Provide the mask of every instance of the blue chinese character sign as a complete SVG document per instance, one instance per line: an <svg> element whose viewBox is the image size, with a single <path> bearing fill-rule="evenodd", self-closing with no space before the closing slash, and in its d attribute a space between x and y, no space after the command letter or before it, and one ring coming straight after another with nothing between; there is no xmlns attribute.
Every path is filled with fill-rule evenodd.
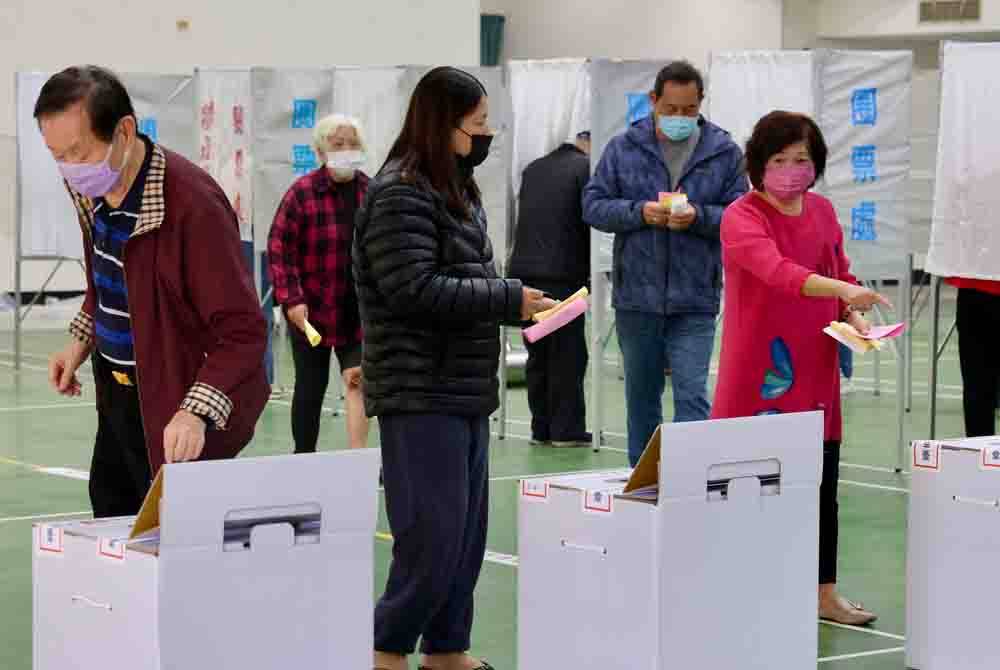
<svg viewBox="0 0 1000 670"><path fill-rule="evenodd" d="M876 164L876 155L877 151L875 145L859 145L852 148L851 160L854 177L854 181L858 183L863 183L874 182L878 180L878 176Z"/></svg>
<svg viewBox="0 0 1000 670"><path fill-rule="evenodd" d="M317 157L311 146L302 144L298 144L292 146L292 163L293 173L297 175L303 175L307 174L318 167Z"/></svg>
<svg viewBox="0 0 1000 670"><path fill-rule="evenodd" d="M877 92L877 88L867 88L863 89L857 89L852 92L851 105L852 125L859 126L875 126L878 120Z"/></svg>
<svg viewBox="0 0 1000 670"><path fill-rule="evenodd" d="M152 117L143 118L138 120L138 131L150 138L151 141L158 142L158 123L156 119Z"/></svg>
<svg viewBox="0 0 1000 670"><path fill-rule="evenodd" d="M851 227L851 240L858 241L877 241L876 221L877 211L876 203L869 201L864 201L859 203L857 207L852 208Z"/></svg>
<svg viewBox="0 0 1000 670"><path fill-rule="evenodd" d="M300 129L309 129L314 128L316 124L317 106L316 100L302 99L296 99L293 103L292 128Z"/></svg>
<svg viewBox="0 0 1000 670"><path fill-rule="evenodd" d="M648 93L629 93L626 95L627 101L628 117L628 125L630 126L634 123L650 116L653 112L651 100Z"/></svg>

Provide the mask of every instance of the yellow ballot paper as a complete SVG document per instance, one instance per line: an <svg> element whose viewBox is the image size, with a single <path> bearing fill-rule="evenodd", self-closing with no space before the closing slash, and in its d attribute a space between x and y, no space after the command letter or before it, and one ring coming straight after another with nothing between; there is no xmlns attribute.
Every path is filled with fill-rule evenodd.
<svg viewBox="0 0 1000 670"><path fill-rule="evenodd" d="M308 320L304 321L305 334L311 346L314 347L318 346L322 341L322 336L316 330Z"/></svg>
<svg viewBox="0 0 1000 670"><path fill-rule="evenodd" d="M566 299L560 302L554 307L544 311L535 314L532 318L535 322L540 322L556 314L575 300L579 298L586 298L590 295L587 287L583 287Z"/></svg>
<svg viewBox="0 0 1000 670"><path fill-rule="evenodd" d="M849 348L856 353L863 354L873 350L881 350L883 346L883 341L875 339L868 339L862 336L854 327L847 323L841 322L831 322L829 326L822 331Z"/></svg>

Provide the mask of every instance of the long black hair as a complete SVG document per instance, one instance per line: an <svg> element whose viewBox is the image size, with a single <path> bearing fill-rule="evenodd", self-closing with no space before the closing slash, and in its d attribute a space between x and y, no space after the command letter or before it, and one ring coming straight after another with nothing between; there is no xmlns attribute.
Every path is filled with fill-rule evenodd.
<svg viewBox="0 0 1000 670"><path fill-rule="evenodd" d="M403 127L387 158L387 163L398 159L404 172L412 171L424 176L435 190L444 195L449 209L464 216L469 211L465 200L470 197L475 203L480 201L480 192L474 180L465 178L460 172L452 144L452 132L460 126L462 119L475 110L487 93L482 83L473 75L453 67L440 67L432 70L420 80L411 98Z"/></svg>

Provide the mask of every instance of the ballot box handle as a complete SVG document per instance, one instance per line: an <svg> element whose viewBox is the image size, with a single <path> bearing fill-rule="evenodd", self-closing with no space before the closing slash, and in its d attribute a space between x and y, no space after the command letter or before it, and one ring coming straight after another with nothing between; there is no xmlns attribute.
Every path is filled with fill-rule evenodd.
<svg viewBox="0 0 1000 670"><path fill-rule="evenodd" d="M574 551L586 552L600 555L605 558L608 554L608 550L607 547L596 545L580 544L571 542L565 539L561 539L560 544L562 548Z"/></svg>
<svg viewBox="0 0 1000 670"><path fill-rule="evenodd" d="M759 496L778 496L781 491L782 468L779 459L763 459L759 460L722 463L709 466L706 478L706 497L709 502L723 502L729 500L731 492L737 488L744 492L753 491L754 487L747 486L747 480L755 480L759 485Z"/></svg>
<svg viewBox="0 0 1000 670"><path fill-rule="evenodd" d="M1000 500L994 499L985 499L966 497L955 495L951 497L955 503L966 504L992 508L1000 510Z"/></svg>
<svg viewBox="0 0 1000 670"><path fill-rule="evenodd" d="M114 609L110 604L96 602L82 595L74 595L70 598L73 603L77 603L96 609L101 609L110 612Z"/></svg>
<svg viewBox="0 0 1000 670"><path fill-rule="evenodd" d="M222 541L224 551L229 552L250 551L255 528L286 525L291 526L294 545L319 544L321 535L322 523L322 510L320 505L315 503L305 503L297 505L240 509L231 511L225 516Z"/></svg>

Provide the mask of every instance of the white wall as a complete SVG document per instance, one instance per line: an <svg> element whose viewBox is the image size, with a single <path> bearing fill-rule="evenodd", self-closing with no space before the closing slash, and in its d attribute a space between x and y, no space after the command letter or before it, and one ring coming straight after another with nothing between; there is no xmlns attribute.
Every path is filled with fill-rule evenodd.
<svg viewBox="0 0 1000 670"><path fill-rule="evenodd" d="M995 0L981 0L981 19L975 22L919 23L919 0L818 0L818 35L827 38L858 38L975 33L984 33L1000 31L1000 3Z"/></svg>
<svg viewBox="0 0 1000 670"><path fill-rule="evenodd" d="M189 72L197 65L321 66L353 64L429 64L478 65L480 0L365 0L361 2L332 2L328 0L288 0L280 2L248 2L244 0L173 0L163 3L116 0L60 0L56 4L31 0L0 0L0 292L13 289L13 243L15 192L14 72L28 70L51 71L82 62L95 63L130 72ZM54 289L79 289L84 281L78 268L62 270ZM25 265L27 288L37 288L51 268L37 262ZM190 29L181 33L175 25L180 18L190 20Z"/></svg>
<svg viewBox="0 0 1000 670"><path fill-rule="evenodd" d="M482 0L484 12L504 13L507 18L504 59L534 59L564 57L658 58L686 58L698 65L706 66L709 52L715 50L772 49L781 47L782 0L624 0L620 2L588 2L584 0Z"/></svg>
<svg viewBox="0 0 1000 670"><path fill-rule="evenodd" d="M819 0L784 0L782 18L782 49L802 49L814 47L817 38L819 14Z"/></svg>

